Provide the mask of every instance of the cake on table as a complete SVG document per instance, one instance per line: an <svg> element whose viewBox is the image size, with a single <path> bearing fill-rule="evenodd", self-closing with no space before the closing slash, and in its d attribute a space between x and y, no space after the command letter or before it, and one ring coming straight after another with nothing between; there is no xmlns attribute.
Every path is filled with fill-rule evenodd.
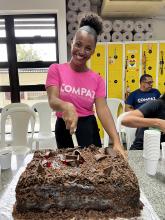
<svg viewBox="0 0 165 220"><path fill-rule="evenodd" d="M94 146L90 146L87 148L71 148L53 151L53 150L36 151L31 162L27 166L25 170L20 177L16 189L16 202L14 206L13 215L14 219L84 219L108 219L120 217L125 218L132 218L140 215L142 207L142 203L140 201L140 192L138 182L136 176L129 166L128 162L117 152L110 148L98 148Z"/></svg>

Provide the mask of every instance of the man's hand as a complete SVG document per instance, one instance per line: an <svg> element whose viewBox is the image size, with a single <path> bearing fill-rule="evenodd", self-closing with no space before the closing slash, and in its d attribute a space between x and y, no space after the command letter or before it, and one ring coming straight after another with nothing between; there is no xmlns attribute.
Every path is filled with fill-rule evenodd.
<svg viewBox="0 0 165 220"><path fill-rule="evenodd" d="M161 119L156 119L158 120L158 124L160 129L164 134L165 132L165 120Z"/></svg>
<svg viewBox="0 0 165 220"><path fill-rule="evenodd" d="M62 117L65 122L66 126L66 129L70 130L70 134L72 134L76 131L78 119L78 116L75 108L73 104L69 103L66 103L65 110L63 112Z"/></svg>

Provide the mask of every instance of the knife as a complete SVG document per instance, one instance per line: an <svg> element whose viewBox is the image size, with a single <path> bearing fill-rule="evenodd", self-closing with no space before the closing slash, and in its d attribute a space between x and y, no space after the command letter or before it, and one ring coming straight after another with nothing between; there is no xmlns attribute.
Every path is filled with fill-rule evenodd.
<svg viewBox="0 0 165 220"><path fill-rule="evenodd" d="M74 146L74 147L78 147L78 143L77 138L75 133L72 134L72 139Z"/></svg>

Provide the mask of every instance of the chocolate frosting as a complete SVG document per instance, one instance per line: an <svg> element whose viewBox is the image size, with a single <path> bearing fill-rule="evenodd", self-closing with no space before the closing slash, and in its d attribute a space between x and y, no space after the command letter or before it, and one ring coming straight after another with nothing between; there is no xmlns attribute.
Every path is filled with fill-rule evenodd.
<svg viewBox="0 0 165 220"><path fill-rule="evenodd" d="M89 216L89 212L96 213L103 215L102 212L109 213L109 217L119 216L120 217L132 217L140 215L140 211L142 207L140 200L140 192L137 178L127 162L119 153L109 148L103 148L101 149L91 145L90 147L82 149L62 150L52 151L54 150L36 151L33 158L20 178L16 187L16 205L14 211L14 216L23 215L32 215L34 212L41 216L50 215L50 213L61 213L61 219L66 219L66 213L59 210L67 210L74 218L81 211Z"/></svg>

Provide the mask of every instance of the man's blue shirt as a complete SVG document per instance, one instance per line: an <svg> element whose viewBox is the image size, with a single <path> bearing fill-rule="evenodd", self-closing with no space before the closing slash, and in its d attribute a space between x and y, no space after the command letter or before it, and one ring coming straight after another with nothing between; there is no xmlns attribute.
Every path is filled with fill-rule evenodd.
<svg viewBox="0 0 165 220"><path fill-rule="evenodd" d="M147 102L151 100L155 100L159 98L161 94L160 94L159 90L158 90L154 88L153 88L149 91L142 91L139 89L136 90L131 93L130 94L125 102L125 104L127 104L131 106L135 109L137 109L142 105Z"/></svg>

